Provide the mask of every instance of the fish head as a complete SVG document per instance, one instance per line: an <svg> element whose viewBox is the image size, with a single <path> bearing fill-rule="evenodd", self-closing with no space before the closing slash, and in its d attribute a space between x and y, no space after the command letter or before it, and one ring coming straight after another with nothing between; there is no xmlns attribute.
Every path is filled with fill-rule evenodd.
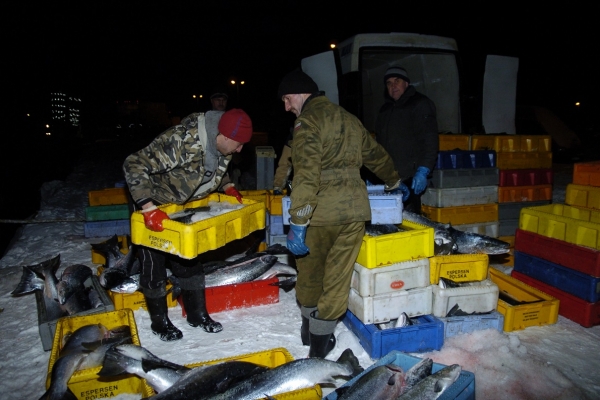
<svg viewBox="0 0 600 400"><path fill-rule="evenodd" d="M103 270L99 277L99 282L102 287L106 289L111 289L116 287L123 283L129 277L126 271L116 268L108 268Z"/></svg>
<svg viewBox="0 0 600 400"><path fill-rule="evenodd" d="M457 240L458 250L461 253L480 253L492 255L503 254L510 252L510 243L488 236L470 232L463 232L462 237Z"/></svg>
<svg viewBox="0 0 600 400"><path fill-rule="evenodd" d="M64 305L65 304L67 299L72 293L72 288L68 283L68 282L60 280L56 285L57 295L57 300L59 304Z"/></svg>
<svg viewBox="0 0 600 400"><path fill-rule="evenodd" d="M458 247L454 239L449 231L445 229L436 229L434 233L434 255L448 255L453 254L457 251Z"/></svg>

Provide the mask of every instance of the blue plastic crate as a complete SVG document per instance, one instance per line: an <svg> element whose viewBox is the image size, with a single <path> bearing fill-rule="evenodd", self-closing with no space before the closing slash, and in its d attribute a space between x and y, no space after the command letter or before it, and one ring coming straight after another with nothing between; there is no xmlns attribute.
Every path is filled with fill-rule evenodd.
<svg viewBox="0 0 600 400"><path fill-rule="evenodd" d="M439 318L444 324L444 339L460 334L469 333L480 330L493 329L503 332L504 320L504 315L496 311L493 311L488 314L474 315L460 316Z"/></svg>
<svg viewBox="0 0 600 400"><path fill-rule="evenodd" d="M130 228L131 224L129 219L125 220L102 221L92 222L85 222L84 227L84 235L86 238L95 237L104 237L116 235L131 235Z"/></svg>
<svg viewBox="0 0 600 400"><path fill-rule="evenodd" d="M600 278L591 276L575 270L518 251L514 251L514 270L522 273L530 277L538 280L591 303L597 303L600 299Z"/></svg>
<svg viewBox="0 0 600 400"><path fill-rule="evenodd" d="M346 327L354 333L358 338L362 346L373 360L379 358L393 350L398 350L411 353L432 351L441 349L444 341L444 326L442 321L432 315L427 315L410 318L416 323L406 327L381 330L374 324L366 325L351 312L348 310L342 321Z"/></svg>
<svg viewBox="0 0 600 400"><path fill-rule="evenodd" d="M463 150L452 150L448 151L439 151L436 163L435 169L450 169L473 168L493 168L497 167L496 156L496 152L493 150L471 150L467 151Z"/></svg>
<svg viewBox="0 0 600 400"><path fill-rule="evenodd" d="M267 229L270 235L280 235L287 234L287 231L284 232L283 215L271 215L267 210Z"/></svg>
<svg viewBox="0 0 600 400"><path fill-rule="evenodd" d="M462 370L456 381L438 397L438 400L475 400L475 375L471 372ZM423 359L397 351L391 351L360 374L347 382L342 387L350 386L367 373L378 366L392 364L399 366L406 371ZM434 373L447 366L446 365L433 362L432 372ZM324 398L328 400L337 400L337 392L333 391Z"/></svg>

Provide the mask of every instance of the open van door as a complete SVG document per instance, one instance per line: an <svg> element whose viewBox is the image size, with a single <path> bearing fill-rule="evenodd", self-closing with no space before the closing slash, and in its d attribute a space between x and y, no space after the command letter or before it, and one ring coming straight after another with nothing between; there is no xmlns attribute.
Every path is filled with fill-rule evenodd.
<svg viewBox="0 0 600 400"><path fill-rule="evenodd" d="M516 92L518 65L518 58L494 55L488 55L486 61L483 86L482 123L486 134L497 134L501 133L516 134L515 120L516 106Z"/></svg>
<svg viewBox="0 0 600 400"><path fill-rule="evenodd" d="M328 52L321 53L302 59L301 64L301 69L314 80L321 91L324 91L326 96L331 102L339 105L338 77L335 59L333 51L326 51Z"/></svg>

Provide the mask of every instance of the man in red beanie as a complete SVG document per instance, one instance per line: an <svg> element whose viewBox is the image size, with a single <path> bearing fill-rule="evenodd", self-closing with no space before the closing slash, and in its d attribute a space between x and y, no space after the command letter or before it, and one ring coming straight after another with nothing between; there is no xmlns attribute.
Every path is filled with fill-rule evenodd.
<svg viewBox="0 0 600 400"><path fill-rule="evenodd" d="M233 154L242 150L244 144L250 141L253 133L252 123L248 115L241 109L233 109L226 112L218 111L209 111L205 113L193 113L182 120L180 124L172 127L160 134L146 147L128 156L124 162L123 169L135 209L141 209L147 229L159 232L163 230L162 221L169 219L168 215L156 206L167 203L182 204L203 198L215 191L220 190L242 202L242 198L227 174L227 168ZM167 314L166 285L168 268L179 281L182 291L182 297L189 325L202 328L207 332L218 332L222 330L221 324L211 319L206 309L205 298L205 278L203 265L196 260L185 260L168 253L141 246L138 252L141 267L140 284L151 320L151 330L164 341L180 340L183 335L170 321Z"/></svg>

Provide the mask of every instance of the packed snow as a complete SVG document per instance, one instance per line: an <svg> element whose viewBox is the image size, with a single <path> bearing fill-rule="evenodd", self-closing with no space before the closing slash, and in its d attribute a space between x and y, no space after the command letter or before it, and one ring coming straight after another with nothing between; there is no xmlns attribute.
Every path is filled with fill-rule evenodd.
<svg viewBox="0 0 600 400"><path fill-rule="evenodd" d="M0 261L0 323L1 370L0 391L4 399L39 398L44 392L50 353L43 350L38 329L38 319L34 294L17 297L11 295L21 277L22 266L35 264L61 254L61 269L80 262L95 270L99 266L91 262L91 245L107 238L85 238L83 221L89 191L112 187L123 179L121 170L122 158L101 157L105 152L95 150L87 152L66 180L46 182L41 189L42 199L36 220L74 220L78 222L45 222L24 224ZM447 365L455 363L475 374L476 397L482 399L594 399L600 396L600 327L585 328L560 316L556 324L503 333L492 329L447 338L441 350L411 355L432 358L434 362ZM140 308L134 314L141 344L157 356L181 364L195 363L283 347L296 359L306 357L309 349L301 344L299 332L301 320L293 289L287 293L280 289L278 303L212 314L213 318L223 324L224 331L214 334L188 326L178 305L170 310L170 319L183 331L184 339L174 342L162 342L149 329L150 321L146 311ZM365 369L376 361L370 358L354 335L340 322L335 333L338 343L327 359L337 359L345 348L351 348ZM562 167L555 171L554 202L564 202L565 185L570 182L572 168ZM243 251L245 242L240 240L239 250ZM507 274L511 269L500 268Z"/></svg>

